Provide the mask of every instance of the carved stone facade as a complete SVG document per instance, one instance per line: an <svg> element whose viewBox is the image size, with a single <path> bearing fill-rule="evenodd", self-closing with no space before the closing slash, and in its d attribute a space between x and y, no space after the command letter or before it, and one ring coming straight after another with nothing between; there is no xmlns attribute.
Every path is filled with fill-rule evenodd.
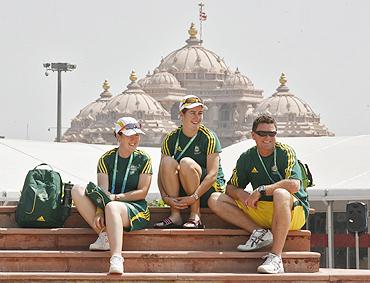
<svg viewBox="0 0 370 283"><path fill-rule="evenodd" d="M85 107L72 121L71 128L63 135L64 141L77 141L91 143L116 143L112 134L114 121L123 116L132 116L140 120L147 135L142 140L142 145L159 146L163 136L178 124L178 107L180 99L185 95L192 94L201 97L209 109L205 113L204 122L207 126L216 132L221 141L222 146L227 146L242 140L249 135L251 128L251 123L258 113L268 112L277 119L280 136L303 136L332 135L324 125L320 124L320 117L312 111L309 105L290 93L285 83L281 83L277 93L271 97L264 100L262 95L263 91L254 87L252 81L238 70L232 72L222 58L213 52L203 47L202 40L197 39L197 32L193 23L188 31L189 35L185 46L172 52L161 60L160 65L136 83L136 74L130 75L131 82L123 93L113 97L108 92L109 87L104 86L104 91L99 99Z"/></svg>
<svg viewBox="0 0 370 283"><path fill-rule="evenodd" d="M135 117L141 124L146 134L141 137L141 145L146 146L159 146L164 135L168 132L176 128L176 124L171 121L169 113L163 108L159 102L144 92L136 81L137 79L135 72L132 72L130 78L131 82L127 87L127 89L120 94L107 100L104 100L104 108L99 103L100 108L97 112L91 111L90 115L86 116L87 111L82 110L77 117L73 119L71 128L67 130L63 137L63 141L68 142L79 142L105 144L115 144L116 140L113 133L114 129L113 125L120 117L127 116ZM99 99L96 102L91 104L90 108L99 109L95 105L97 102L102 103ZM80 121L86 121L84 124Z"/></svg>
<svg viewBox="0 0 370 283"><path fill-rule="evenodd" d="M265 99L259 104L255 110L251 120L247 121L247 127L252 129L252 120L258 115L262 113L267 113L274 117L277 122L278 131L278 135L282 137L322 136L334 136L334 133L330 132L326 126L320 123L320 115L316 114L308 104L293 94L286 85L287 81L285 74L282 74L280 78L280 85L275 93L270 97Z"/></svg>

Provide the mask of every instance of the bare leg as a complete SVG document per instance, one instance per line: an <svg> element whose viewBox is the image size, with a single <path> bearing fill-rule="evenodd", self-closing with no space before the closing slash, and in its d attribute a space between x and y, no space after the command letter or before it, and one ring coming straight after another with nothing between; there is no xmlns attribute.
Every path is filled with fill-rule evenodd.
<svg viewBox="0 0 370 283"><path fill-rule="evenodd" d="M187 195L192 195L198 187L200 183L200 177L202 173L201 167L191 158L186 157L180 160L180 166L179 175L181 183ZM190 219L200 220L200 200L197 200L190 208Z"/></svg>
<svg viewBox="0 0 370 283"><path fill-rule="evenodd" d="M272 247L271 252L279 256L281 256L282 251L284 246L289 229L291 221L291 211L293 204L293 198L291 194L287 190L283 189L276 189L273 193L273 197L274 201L273 202L274 210L273 215L272 226L271 230L273 235L273 243Z"/></svg>
<svg viewBox="0 0 370 283"><path fill-rule="evenodd" d="M165 193L171 197L178 197L179 193L180 183L178 173L179 165L177 161L171 157L167 156L162 158L160 173L161 182ZM181 215L179 210L170 206L171 215L169 216L173 223L180 224L182 223Z"/></svg>
<svg viewBox="0 0 370 283"><path fill-rule="evenodd" d="M116 255L121 256L122 252L123 236L123 227L129 227L130 223L129 219L126 205L120 202L116 201L112 201L107 204L105 208L106 222L108 237L110 245L111 255Z"/></svg>
<svg viewBox="0 0 370 283"><path fill-rule="evenodd" d="M74 185L71 192L72 194L72 198L76 207L81 215L90 226L94 229L97 234L99 234L100 230L95 226L94 221L96 209L96 207L85 194L85 186L79 185Z"/></svg>
<svg viewBox="0 0 370 283"><path fill-rule="evenodd" d="M217 192L212 193L208 201L208 205L211 210L221 218L226 221L249 232L253 232L253 230L261 228L252 220L237 206L232 198L225 194Z"/></svg>

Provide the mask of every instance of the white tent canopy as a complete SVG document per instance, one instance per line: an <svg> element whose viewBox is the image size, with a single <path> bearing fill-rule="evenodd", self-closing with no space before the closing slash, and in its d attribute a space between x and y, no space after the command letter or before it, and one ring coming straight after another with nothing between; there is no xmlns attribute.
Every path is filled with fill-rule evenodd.
<svg viewBox="0 0 370 283"><path fill-rule="evenodd" d="M315 188L310 189L310 196L312 200L319 200L324 196L329 194L341 196L342 200L353 196L363 197L370 189L370 134L361 136L341 137L285 138L277 138L282 142L291 145L296 151L298 158L309 165L314 177ZM95 182L97 161L102 154L113 147L112 145L97 145L77 143L62 143L6 139L0 139L0 155L2 162L0 166L0 191L3 195L18 194L22 188L24 179L28 171L43 162L47 163L60 173L64 182L80 183ZM239 155L254 144L254 140L247 140L225 148L221 154L221 160L226 179L229 178ZM142 148L151 155L153 163L153 178L150 193L158 194L156 178L160 156L160 148Z"/></svg>

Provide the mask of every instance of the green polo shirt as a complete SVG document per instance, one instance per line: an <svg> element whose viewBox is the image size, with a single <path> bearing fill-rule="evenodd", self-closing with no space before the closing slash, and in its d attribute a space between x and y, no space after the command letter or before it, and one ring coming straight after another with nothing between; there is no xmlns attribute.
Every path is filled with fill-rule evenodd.
<svg viewBox="0 0 370 283"><path fill-rule="evenodd" d="M201 125L199 129L196 137L186 150L184 151L185 148L191 139L184 134L182 130L182 126L171 132L166 136L163 142L161 151L163 155L174 157L176 159L178 159L180 153L183 152L182 156L180 157L178 161L185 157L189 157L193 159L205 171L207 167L207 156L214 153L219 153L222 151L220 142L216 134L203 125ZM217 180L216 179L217 186L213 186L219 191L223 191L225 182L220 160L219 162ZM178 139L178 143L177 150L175 155L175 146Z"/></svg>
<svg viewBox="0 0 370 283"><path fill-rule="evenodd" d="M140 174L152 174L152 166L151 159L148 154L141 150L136 149L133 153L133 158L132 163L129 169L125 192L136 190L138 185L139 181ZM107 174L109 178L109 192L112 192L112 184L113 172L115 160L116 153L119 148L114 148L103 155L99 160L97 168L97 172L100 173ZM115 191L116 194L120 193L122 185L128 164L130 157L126 158L123 158L118 155Z"/></svg>
<svg viewBox="0 0 370 283"><path fill-rule="evenodd" d="M231 177L228 183L240 188L245 188L250 182L254 190L261 185L268 185L279 181L282 179L295 179L300 180L300 190L293 195L300 201L294 205L302 205L305 211L305 215L308 216L309 208L308 197L303 185L301 171L294 150L288 145L277 142L275 147L276 149L276 164L279 175L274 168L274 152L269 156L259 158L256 145L245 152L241 154L234 169ZM272 201L272 196L262 196L260 200L268 201Z"/></svg>

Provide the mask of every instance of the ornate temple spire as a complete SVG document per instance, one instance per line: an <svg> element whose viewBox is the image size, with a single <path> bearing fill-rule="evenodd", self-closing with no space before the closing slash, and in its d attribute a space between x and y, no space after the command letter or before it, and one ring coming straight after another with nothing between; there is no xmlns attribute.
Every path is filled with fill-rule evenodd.
<svg viewBox="0 0 370 283"><path fill-rule="evenodd" d="M133 69L132 71L129 78L131 81L131 82L135 82L137 80L137 76L135 71Z"/></svg>
<svg viewBox="0 0 370 283"><path fill-rule="evenodd" d="M188 31L189 37L190 38L186 40L186 43L189 45L200 45L202 42L202 40L199 40L197 37L198 32L196 28L194 23L191 23L191 25Z"/></svg>
<svg viewBox="0 0 370 283"><path fill-rule="evenodd" d="M105 80L102 86L103 90L104 90L100 95L101 99L104 99L109 98L109 100L112 96L112 95L109 91L110 87L109 82L106 80Z"/></svg>
<svg viewBox="0 0 370 283"><path fill-rule="evenodd" d="M289 89L286 84L287 83L287 79L285 74L283 73L281 73L281 75L279 79L280 86L276 89L278 92L278 93L282 92L286 93L289 92Z"/></svg>
<svg viewBox="0 0 370 283"><path fill-rule="evenodd" d="M287 81L286 77L284 73L281 73L281 75L279 81L281 85L279 86L286 86Z"/></svg>
<svg viewBox="0 0 370 283"><path fill-rule="evenodd" d="M195 29L195 24L193 23L191 23L191 25L188 31L189 36L190 34L190 39L195 39L197 38L197 34L198 32L196 28Z"/></svg>

